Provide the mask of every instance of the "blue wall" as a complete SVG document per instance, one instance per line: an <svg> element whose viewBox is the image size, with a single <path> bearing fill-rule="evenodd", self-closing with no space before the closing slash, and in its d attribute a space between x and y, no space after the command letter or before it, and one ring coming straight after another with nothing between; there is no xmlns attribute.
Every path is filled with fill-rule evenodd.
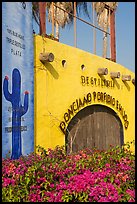
<svg viewBox="0 0 137 204"><path fill-rule="evenodd" d="M34 86L33 53L33 39L32 16L32 2L2 2L2 157L5 157L10 150L10 156L14 159L18 158L21 154L26 155L34 151Z"/></svg>

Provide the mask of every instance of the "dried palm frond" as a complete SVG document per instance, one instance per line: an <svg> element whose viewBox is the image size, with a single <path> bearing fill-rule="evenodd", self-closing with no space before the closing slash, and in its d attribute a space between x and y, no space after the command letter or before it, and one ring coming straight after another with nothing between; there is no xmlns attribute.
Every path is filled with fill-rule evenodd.
<svg viewBox="0 0 137 204"><path fill-rule="evenodd" d="M116 10L117 6L118 6L118 2L94 2L94 7L97 14L97 21L99 26L104 28L105 27L109 28L107 27L110 26L109 23L109 10L105 8L105 4L106 5L108 6L110 10Z"/></svg>
<svg viewBox="0 0 137 204"><path fill-rule="evenodd" d="M58 7L54 6L54 20L58 23L60 27L64 28L66 24L70 24L73 23L74 17L73 19L74 9L74 2L54 2ZM87 2L76 2L76 7L77 15L81 15L80 14L82 10L86 16L87 15L90 18L88 11L87 4ZM47 6L48 14L49 12L48 18L51 23L52 19L52 9L51 2L47 2ZM70 13L67 13L57 7L63 8L61 9L63 9L68 12Z"/></svg>
<svg viewBox="0 0 137 204"><path fill-rule="evenodd" d="M86 16L88 16L89 20L90 18L90 16L89 15L87 2L76 2L77 12L78 17L82 11ZM73 1L73 3L74 3L74 2Z"/></svg>
<svg viewBox="0 0 137 204"><path fill-rule="evenodd" d="M40 25L39 14L39 7L38 2L32 2L32 15L37 24Z"/></svg>
<svg viewBox="0 0 137 204"><path fill-rule="evenodd" d="M66 24L69 24L71 20L70 18L70 15L64 11L63 10L66 10L66 11L71 12L73 11L73 5L72 2L55 2L57 6L59 6L60 8L56 7L56 6L54 6L54 14L53 15L54 16L55 24L58 23L59 26L61 27L64 28ZM48 13L49 15L48 15L48 19L50 23L52 21L52 7L51 4L50 5L47 5ZM62 8L63 10L59 9Z"/></svg>

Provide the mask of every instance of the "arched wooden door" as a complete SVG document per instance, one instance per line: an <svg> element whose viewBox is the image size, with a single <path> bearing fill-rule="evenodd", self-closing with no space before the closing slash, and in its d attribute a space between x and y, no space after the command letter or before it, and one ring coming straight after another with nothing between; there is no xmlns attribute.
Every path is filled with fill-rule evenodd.
<svg viewBox="0 0 137 204"><path fill-rule="evenodd" d="M87 148L91 148L96 147L100 150L107 149L110 147L110 144L116 146L116 145L120 145L120 147L123 143L123 129L121 121L113 110L105 106L99 105L93 105L85 108L78 113L76 115L71 121L68 126L67 131L68 129L66 136L67 152L76 152L82 149Z"/></svg>

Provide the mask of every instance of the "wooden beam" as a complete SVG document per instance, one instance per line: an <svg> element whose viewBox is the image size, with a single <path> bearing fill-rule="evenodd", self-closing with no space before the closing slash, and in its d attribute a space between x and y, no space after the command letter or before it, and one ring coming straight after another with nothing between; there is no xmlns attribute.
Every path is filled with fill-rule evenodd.
<svg viewBox="0 0 137 204"><path fill-rule="evenodd" d="M114 10L110 12L110 42L111 56L111 60L115 62L116 62L116 46L115 31L115 11Z"/></svg>
<svg viewBox="0 0 137 204"><path fill-rule="evenodd" d="M96 30L94 26L93 28L93 45L94 49L93 53L96 54ZM92 15L93 25L95 25L96 20L95 19L95 13L94 6L94 2L92 2Z"/></svg>
<svg viewBox="0 0 137 204"><path fill-rule="evenodd" d="M54 3L52 1L52 34L54 37Z"/></svg>
<svg viewBox="0 0 137 204"><path fill-rule="evenodd" d="M76 2L74 2L74 47L78 46L76 44L76 16L75 18L76 14Z"/></svg>
<svg viewBox="0 0 137 204"><path fill-rule="evenodd" d="M39 4L39 8L40 22L40 35L45 34L46 34L46 22L45 24L46 20L46 2L38 2Z"/></svg>

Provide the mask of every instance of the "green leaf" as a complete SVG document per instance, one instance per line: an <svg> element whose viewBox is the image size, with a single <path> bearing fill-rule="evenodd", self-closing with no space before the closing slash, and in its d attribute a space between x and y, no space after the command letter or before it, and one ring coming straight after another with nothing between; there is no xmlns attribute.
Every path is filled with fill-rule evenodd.
<svg viewBox="0 0 137 204"><path fill-rule="evenodd" d="M114 178L115 177L110 177L111 184L112 182L113 184Z"/></svg>
<svg viewBox="0 0 137 204"><path fill-rule="evenodd" d="M107 178L104 178L104 182L107 182Z"/></svg>

